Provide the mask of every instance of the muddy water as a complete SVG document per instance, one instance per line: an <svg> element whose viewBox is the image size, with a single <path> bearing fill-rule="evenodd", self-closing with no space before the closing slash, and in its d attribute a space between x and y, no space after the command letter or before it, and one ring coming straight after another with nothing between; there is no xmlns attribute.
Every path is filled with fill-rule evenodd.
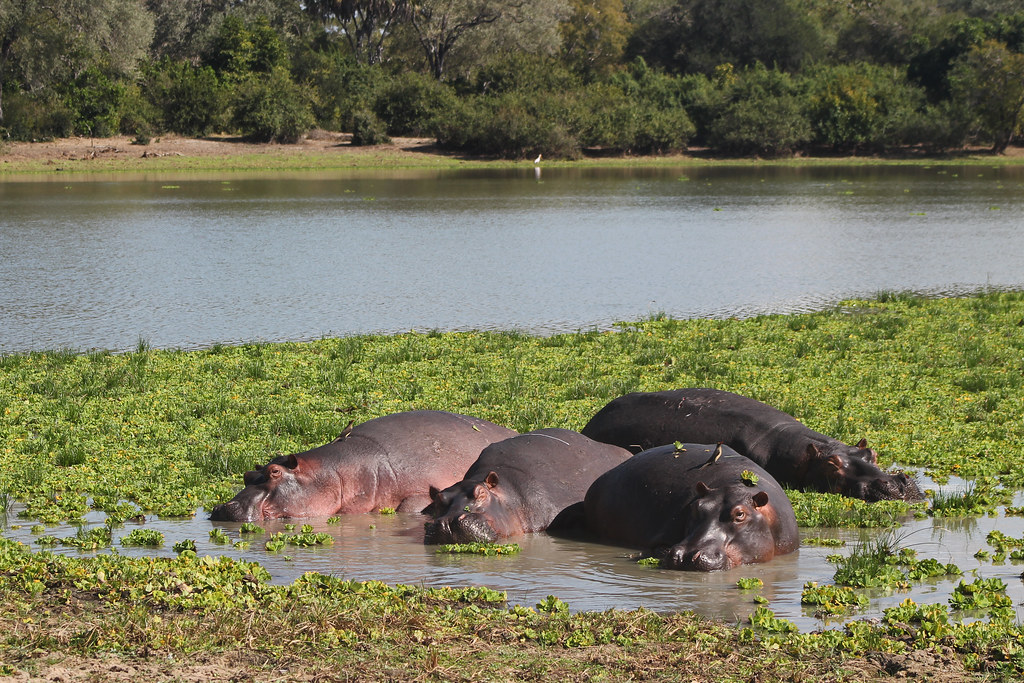
<svg viewBox="0 0 1024 683"><path fill-rule="evenodd" d="M764 596L777 616L792 620L804 631L840 626L844 620L823 621L800 604L801 591L807 580L830 584L836 567L825 559L830 553L849 554L856 545L895 532L901 545L915 548L919 558L932 558L961 567L966 580L997 577L1005 581L1020 618L1024 618L1024 583L1021 579L1024 563L997 564L973 557L978 550L987 549L985 535L995 528L1012 537L1024 537L1024 517L990 517L910 520L894 532L871 530L801 529L802 537L836 537L848 542L842 549L803 546L796 552L767 563L707 574L664 570L636 565L627 549L559 539L541 533L514 539L523 548L518 555L503 557L437 554L435 547L422 545L422 516L416 514L378 515L346 515L333 525L323 518L302 520L334 538L334 545L311 548L288 547L277 554L264 550L265 535L247 535L248 550L210 543L209 531L216 526L225 530L233 541L240 540L239 524L210 522L202 511L192 520L147 519L145 527L163 532L166 544L158 551L121 547L117 540L138 526L130 523L116 530L114 542L120 554L173 556L172 545L187 538L196 541L198 554L223 555L258 562L270 572L274 583L288 583L309 570L344 578L429 587L482 585L507 592L509 603L532 606L553 594L575 610L633 609L641 606L659 612L691 611L731 623L742 623L757 606L754 596ZM873 593L870 607L852 618L876 617L908 597L919 603L946 603L960 578L916 582L909 592ZM16 518L16 510L10 516L3 535L34 546L30 524ZM758 576L765 586L755 591L738 590L737 579ZM50 528L45 532L60 537L74 536L75 527ZM267 534L286 530L283 521L265 523ZM89 555L75 549L58 547L54 552ZM89 527L103 522L99 514L87 519ZM963 490L963 482L952 482L950 490Z"/></svg>

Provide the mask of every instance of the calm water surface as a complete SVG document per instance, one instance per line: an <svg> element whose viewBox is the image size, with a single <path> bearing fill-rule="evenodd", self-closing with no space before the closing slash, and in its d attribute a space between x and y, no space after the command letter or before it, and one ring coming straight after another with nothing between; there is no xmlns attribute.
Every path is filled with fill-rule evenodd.
<svg viewBox="0 0 1024 683"><path fill-rule="evenodd" d="M173 556L172 545L187 538L196 541L198 554L223 555L259 562L270 572L274 583L289 583L308 570L345 578L430 587L485 586L507 592L509 603L532 607L552 594L566 602L573 611L646 608L660 612L690 610L731 623L742 623L757 606L755 595L765 596L776 615L794 621L803 631L840 627L848 619L878 617L908 597L921 604L946 604L960 577L914 582L910 591L892 593L872 592L870 608L842 619L821 620L799 603L805 581L832 584L836 566L826 561L828 554L849 554L856 545L895 532L902 546L915 548L919 558L932 558L961 567L968 583L976 578L1002 578L1020 618L1024 618L1024 582L1020 579L1024 564L1008 561L1002 565L973 558L977 550L986 549L985 535L994 528L1018 539L1024 534L1024 517L994 517L911 520L894 532L873 530L801 529L802 537L835 537L847 541L846 548L805 547L764 564L744 566L730 571L707 573L675 571L639 566L630 557L630 550L533 534L510 539L522 547L520 554L504 557L436 554L436 547L422 545L422 516L405 512L393 516L344 515L338 524L327 524L326 519L299 520L335 537L334 545L313 548L289 547L277 554L264 550L265 535L244 537L252 544L247 550L209 543L209 531L215 526L226 530L233 541L241 539L238 523L211 523L201 511L192 521L148 519L145 526L165 533L165 545L160 551L121 547L116 540L136 527L133 523L115 531L115 544L120 554ZM12 516L4 535L31 545L37 536ZM755 591L739 591L736 580L748 577L760 577L765 586ZM66 526L45 531L58 537L73 536L77 528ZM267 534L285 530L281 520L265 523ZM92 554L58 546L54 552L84 556ZM944 488L963 491L964 481L953 481ZM92 513L89 526L102 523L103 515Z"/></svg>
<svg viewBox="0 0 1024 683"><path fill-rule="evenodd" d="M220 343L311 339L326 335L440 329L520 329L541 334L600 327L661 312L677 317L734 316L816 309L850 296L869 296L884 289L956 294L989 286L1024 287L1024 169L938 166L923 168L779 168L541 169L406 172L206 178L159 178L107 181L71 177L44 182L0 181L0 352L58 348L124 350L144 340L154 347L188 348Z"/></svg>

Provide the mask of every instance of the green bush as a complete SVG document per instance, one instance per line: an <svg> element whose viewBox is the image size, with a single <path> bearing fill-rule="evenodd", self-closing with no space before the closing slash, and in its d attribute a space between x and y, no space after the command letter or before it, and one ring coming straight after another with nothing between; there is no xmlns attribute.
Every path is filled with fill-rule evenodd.
<svg viewBox="0 0 1024 683"><path fill-rule="evenodd" d="M276 141L286 143L296 143L314 126L314 119L308 103L309 97L306 89L294 83L286 69L278 66L267 76L253 75L236 85L234 96L234 122L238 130L248 138L262 142Z"/></svg>
<svg viewBox="0 0 1024 683"><path fill-rule="evenodd" d="M379 92L374 109L379 118L386 122L389 135L429 135L433 130L437 119L453 109L455 101L455 93L451 87L429 76L413 72L405 72L387 83Z"/></svg>
<svg viewBox="0 0 1024 683"><path fill-rule="evenodd" d="M75 114L74 132L81 135L97 137L107 137L118 134L121 129L121 118L129 96L129 88L125 82L113 79L96 67L85 71L73 81L60 86L58 92L63 96L69 107Z"/></svg>
<svg viewBox="0 0 1024 683"><path fill-rule="evenodd" d="M811 71L807 78L808 114L815 132L815 141L843 151L856 151L863 148L879 150L887 146L914 142L920 133L919 112L924 102L923 90L909 84L902 70L863 63L846 65L821 66Z"/></svg>
<svg viewBox="0 0 1024 683"><path fill-rule="evenodd" d="M71 136L74 132L75 113L53 92L44 92L36 94L29 94L17 92L9 93L5 92L3 104L4 108L4 125L11 140L29 141Z"/></svg>
<svg viewBox="0 0 1024 683"><path fill-rule="evenodd" d="M361 146L384 144L390 141L387 132L385 123L373 112L369 110L363 109L352 113L352 145Z"/></svg>
<svg viewBox="0 0 1024 683"><path fill-rule="evenodd" d="M443 121L438 122L437 139L440 145L469 151L473 153L511 158L531 158L538 154L553 158L577 158L580 153L580 145L576 132L570 126L579 120L578 113L559 96L541 93L512 92L492 97L468 98Z"/></svg>
<svg viewBox="0 0 1024 683"><path fill-rule="evenodd" d="M613 87L597 85L588 89L582 108L584 114L580 134L581 144L586 147L600 147L628 153L643 154L663 153L684 150L696 129L684 109L677 105L661 106L653 101L640 97L640 91L630 88L626 91Z"/></svg>
<svg viewBox="0 0 1024 683"><path fill-rule="evenodd" d="M788 74L758 65L742 72L732 85L728 102L719 107L709 127L709 143L718 150L728 154L755 155L773 157L791 153L802 147L812 139L811 125L805 114L792 79Z"/></svg>
<svg viewBox="0 0 1024 683"><path fill-rule="evenodd" d="M377 93L391 80L383 69L357 63L350 55L338 52L327 52L308 51L298 54L293 70L299 81L308 84L313 94L311 105L318 126L326 129L352 131L356 113L372 109L377 99Z"/></svg>
<svg viewBox="0 0 1024 683"><path fill-rule="evenodd" d="M213 69L208 66L196 67L189 63L166 60L149 69L146 79L150 98L154 106L163 113L163 129L186 135L201 137L223 127L226 110L225 91Z"/></svg>

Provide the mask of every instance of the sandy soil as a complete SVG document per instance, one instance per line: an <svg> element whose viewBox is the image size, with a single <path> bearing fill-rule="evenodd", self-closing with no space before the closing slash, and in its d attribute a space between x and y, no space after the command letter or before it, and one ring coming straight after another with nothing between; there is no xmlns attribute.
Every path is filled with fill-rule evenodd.
<svg viewBox="0 0 1024 683"><path fill-rule="evenodd" d="M76 137L40 142L10 142L0 149L0 163L43 162L58 165L62 162L100 160L222 157L245 155L265 155L279 157L310 155L343 155L352 157L354 163L361 157L408 157L410 161L421 161L425 155L450 156L435 147L432 138L394 138L391 143L369 147L353 147L350 143L350 135L323 131L312 134L298 144L249 143L238 138L224 137L189 138L172 135L155 137L146 145L134 144L133 138L126 136L99 139Z"/></svg>
<svg viewBox="0 0 1024 683"><path fill-rule="evenodd" d="M323 158L340 157L328 163L344 166L428 165L458 159L484 160L477 157L467 157L437 148L432 138L394 138L389 144L361 147L350 145L350 134L316 131L297 144L251 143L235 137L190 138L168 135L153 138L148 145L135 144L129 136L98 139L77 137L41 142L11 142L0 145L0 164L10 164L14 167L41 163L58 167L65 162L114 161L131 160L133 169L138 160L157 159L169 160L173 167L175 159L230 157L235 156L268 157L267 166L286 165L288 158L305 156ZM946 158L989 157L991 151L981 148L973 148L949 154ZM1024 160L1024 147L1010 147L1000 158ZM699 150L693 150L688 154L674 156L677 160L698 158L707 161L708 157ZM871 157L861 157L861 161L870 161Z"/></svg>

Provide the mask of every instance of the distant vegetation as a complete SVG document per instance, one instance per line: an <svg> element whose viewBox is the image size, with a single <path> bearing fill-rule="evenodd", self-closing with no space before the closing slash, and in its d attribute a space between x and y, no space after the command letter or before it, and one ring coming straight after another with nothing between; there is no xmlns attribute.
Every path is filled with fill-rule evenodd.
<svg viewBox="0 0 1024 683"><path fill-rule="evenodd" d="M1024 115L1024 14L1018 0L605 0L312 0L304 3L253 0L0 0L0 142L82 135L100 137L126 133L142 144L168 131L193 137L222 132L260 141L294 142L315 128L352 133L353 144L377 144L393 136L430 136L449 149L505 157L574 158L586 152L647 155L704 146L716 154L774 156L798 153L878 153L913 150L945 151L973 144L1004 152L1021 132Z"/></svg>

